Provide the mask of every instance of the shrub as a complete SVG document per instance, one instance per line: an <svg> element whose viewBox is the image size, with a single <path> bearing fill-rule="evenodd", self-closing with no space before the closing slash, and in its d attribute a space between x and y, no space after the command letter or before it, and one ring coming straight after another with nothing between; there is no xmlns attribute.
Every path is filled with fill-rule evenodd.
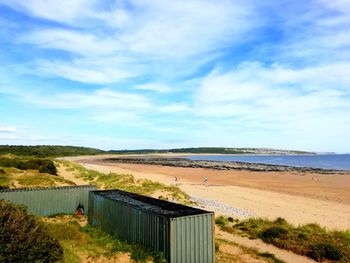
<svg viewBox="0 0 350 263"><path fill-rule="evenodd" d="M31 169L35 170L39 170L39 172L52 174L53 175L57 175L57 170L52 160L46 159L37 159L39 158L32 159L14 158L16 159L10 158L0 158L0 166L5 167L14 167L18 169L25 170Z"/></svg>
<svg viewBox="0 0 350 263"><path fill-rule="evenodd" d="M2 169L0 169L0 174L5 175L7 173Z"/></svg>
<svg viewBox="0 0 350 263"><path fill-rule="evenodd" d="M38 170L39 170L40 173L46 173L54 175L57 175L57 169L52 161L46 161L48 162L44 162L43 165L40 166Z"/></svg>
<svg viewBox="0 0 350 263"><path fill-rule="evenodd" d="M262 231L261 236L262 240L266 242L267 243L271 243L275 238L279 238L286 235L288 232L285 228L277 226L272 226L274 227L267 228L266 230Z"/></svg>
<svg viewBox="0 0 350 263"><path fill-rule="evenodd" d="M50 236L43 224L38 221L34 216L28 215L24 207L15 206L0 200L0 262L55 262L63 258L63 251L58 241Z"/></svg>
<svg viewBox="0 0 350 263"><path fill-rule="evenodd" d="M318 261L322 261L326 259L331 260L339 260L342 258L342 254L339 248L335 245L331 243L318 243L311 246L309 251L309 255L308 256Z"/></svg>
<svg viewBox="0 0 350 263"><path fill-rule="evenodd" d="M280 225L286 225L287 223L287 221L283 218L279 217L273 222Z"/></svg>
<svg viewBox="0 0 350 263"><path fill-rule="evenodd" d="M215 219L215 224L219 225L220 226L225 226L227 221L226 220L223 216L220 216Z"/></svg>

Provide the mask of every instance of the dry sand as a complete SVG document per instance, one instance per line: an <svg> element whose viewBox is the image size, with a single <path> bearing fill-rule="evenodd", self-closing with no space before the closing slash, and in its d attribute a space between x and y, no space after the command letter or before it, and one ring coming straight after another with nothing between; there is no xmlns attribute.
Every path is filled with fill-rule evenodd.
<svg viewBox="0 0 350 263"><path fill-rule="evenodd" d="M266 217L272 219L279 217L283 217L293 224L318 223L323 226L332 229L350 229L350 175L339 174L329 175L308 173L264 172L238 171L234 170L226 171L196 168L184 168L136 164L102 163L96 159L101 157L73 158L73 160L88 168L108 173L112 172L128 174L133 174L136 179L148 179L167 184L176 184L192 197L214 200L220 203L247 211L257 217ZM208 183L203 182L204 177L208 177ZM178 182L174 181L175 176L179 178Z"/></svg>

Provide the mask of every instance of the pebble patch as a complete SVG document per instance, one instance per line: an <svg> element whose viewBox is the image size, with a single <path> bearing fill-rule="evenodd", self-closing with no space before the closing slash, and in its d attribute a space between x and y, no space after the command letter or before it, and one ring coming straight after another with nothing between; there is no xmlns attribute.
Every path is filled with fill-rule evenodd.
<svg viewBox="0 0 350 263"><path fill-rule="evenodd" d="M201 198L191 196L190 198L191 200L199 205L199 208L210 210L217 212L218 212L227 216L237 216L241 218L246 218L254 216L254 214L253 213L246 210L241 209L223 204L214 200L212 200Z"/></svg>

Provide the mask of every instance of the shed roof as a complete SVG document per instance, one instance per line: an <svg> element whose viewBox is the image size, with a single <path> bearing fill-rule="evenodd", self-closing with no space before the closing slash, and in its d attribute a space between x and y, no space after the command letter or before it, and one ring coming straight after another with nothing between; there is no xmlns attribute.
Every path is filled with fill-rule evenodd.
<svg viewBox="0 0 350 263"><path fill-rule="evenodd" d="M121 202L134 207L138 209L155 213L161 216L172 218L179 217L213 213L211 212L171 202L145 196L116 189L114 190L105 190L93 191L93 193L104 197L108 199L116 201Z"/></svg>
<svg viewBox="0 0 350 263"><path fill-rule="evenodd" d="M51 190L56 190L80 188L87 188L96 189L96 186L92 185L76 185L74 186L59 186L45 187L41 187L23 188L11 188L0 189L0 193L5 192L16 192L28 191L32 191Z"/></svg>

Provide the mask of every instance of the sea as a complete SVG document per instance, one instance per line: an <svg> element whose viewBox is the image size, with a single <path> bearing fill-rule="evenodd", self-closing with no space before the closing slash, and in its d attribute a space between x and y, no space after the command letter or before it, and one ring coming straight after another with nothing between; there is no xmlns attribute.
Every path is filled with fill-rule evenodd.
<svg viewBox="0 0 350 263"><path fill-rule="evenodd" d="M284 165L298 167L306 167L327 169L344 170L350 170L350 154L328 154L306 155L228 155L193 155L185 157L191 160L223 161L228 162L233 161L251 163L256 163L278 165Z"/></svg>

